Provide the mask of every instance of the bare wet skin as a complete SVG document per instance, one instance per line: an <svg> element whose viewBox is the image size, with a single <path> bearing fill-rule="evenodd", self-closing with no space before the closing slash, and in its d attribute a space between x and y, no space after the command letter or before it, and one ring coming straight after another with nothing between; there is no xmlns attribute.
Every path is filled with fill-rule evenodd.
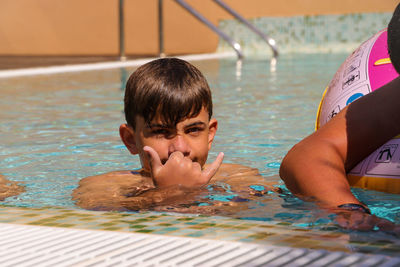
<svg viewBox="0 0 400 267"><path fill-rule="evenodd" d="M162 211L186 213L227 215L234 214L238 211L248 208L248 203L258 199L263 195L277 189L272 187L274 184L266 182L256 169L236 164L222 164L216 175L212 178L208 184L199 188L186 188L178 186L173 186L165 188L156 188L151 178L140 175L140 172L122 171L109 173L97 176L88 177L80 181L79 186L73 193L73 199L79 207L92 210L133 211Z"/></svg>
<svg viewBox="0 0 400 267"><path fill-rule="evenodd" d="M10 181L6 179L3 175L0 175L0 201L2 201L8 197L13 196L19 195L20 193L25 192L25 187L20 185L16 182Z"/></svg>

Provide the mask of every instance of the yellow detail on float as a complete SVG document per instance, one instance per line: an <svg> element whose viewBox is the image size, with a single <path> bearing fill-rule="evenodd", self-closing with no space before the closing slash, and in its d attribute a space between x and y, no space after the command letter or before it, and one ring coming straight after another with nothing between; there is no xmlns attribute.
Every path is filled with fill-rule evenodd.
<svg viewBox="0 0 400 267"><path fill-rule="evenodd" d="M377 60L374 64L375 66L387 64L391 64L391 62L390 58L385 58Z"/></svg>
<svg viewBox="0 0 400 267"><path fill-rule="evenodd" d="M396 193L396 194L400 193L400 182L399 178L392 178L376 177L372 177L364 176L362 177L351 174L348 174L347 176L350 186L356 187L373 190L381 191L389 193Z"/></svg>
<svg viewBox="0 0 400 267"><path fill-rule="evenodd" d="M328 89L328 87L325 89L320 102L318 108L316 119L315 126L315 130L318 130L320 126L320 120L321 110L323 103L325 95Z"/></svg>

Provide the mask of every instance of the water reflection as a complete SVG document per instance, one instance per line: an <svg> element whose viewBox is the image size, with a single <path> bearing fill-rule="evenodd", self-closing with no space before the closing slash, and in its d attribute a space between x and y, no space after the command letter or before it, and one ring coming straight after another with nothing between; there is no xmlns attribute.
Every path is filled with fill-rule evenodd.
<svg viewBox="0 0 400 267"><path fill-rule="evenodd" d="M129 77L129 73L126 68L120 68L120 90L123 91L125 90L125 86L127 81Z"/></svg>

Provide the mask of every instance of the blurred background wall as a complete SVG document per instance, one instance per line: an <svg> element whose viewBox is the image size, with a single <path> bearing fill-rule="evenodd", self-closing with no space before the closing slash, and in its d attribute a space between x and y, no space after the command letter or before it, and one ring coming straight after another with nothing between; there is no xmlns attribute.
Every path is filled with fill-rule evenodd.
<svg viewBox="0 0 400 267"><path fill-rule="evenodd" d="M81 56L100 55L119 55L119 19L118 10L119 0L0 0L0 55L25 55L29 56L44 55L77 55ZM345 14L356 13L393 12L399 0L247 0L223 0L246 18L269 17L283 17L305 15ZM164 50L168 55L194 53L206 53L215 51L218 44L218 36L188 13L173 0L163 0ZM159 51L158 16L158 0L124 0L125 48L127 55L158 55ZM185 0L212 22L217 25L220 20L228 19L232 17L211 0Z"/></svg>

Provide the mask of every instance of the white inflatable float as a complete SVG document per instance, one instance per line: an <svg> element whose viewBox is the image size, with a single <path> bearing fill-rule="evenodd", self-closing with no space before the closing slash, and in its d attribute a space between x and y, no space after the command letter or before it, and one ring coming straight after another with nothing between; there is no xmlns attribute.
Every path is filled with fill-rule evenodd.
<svg viewBox="0 0 400 267"><path fill-rule="evenodd" d="M387 30L382 30L365 42L350 55L341 66L336 73L325 91L318 109L316 124L316 130L327 122L346 106L355 100L379 88L399 76L390 61L387 48ZM362 161L348 173L348 179L351 186L359 187L392 193L400 193L400 135L386 143Z"/></svg>

